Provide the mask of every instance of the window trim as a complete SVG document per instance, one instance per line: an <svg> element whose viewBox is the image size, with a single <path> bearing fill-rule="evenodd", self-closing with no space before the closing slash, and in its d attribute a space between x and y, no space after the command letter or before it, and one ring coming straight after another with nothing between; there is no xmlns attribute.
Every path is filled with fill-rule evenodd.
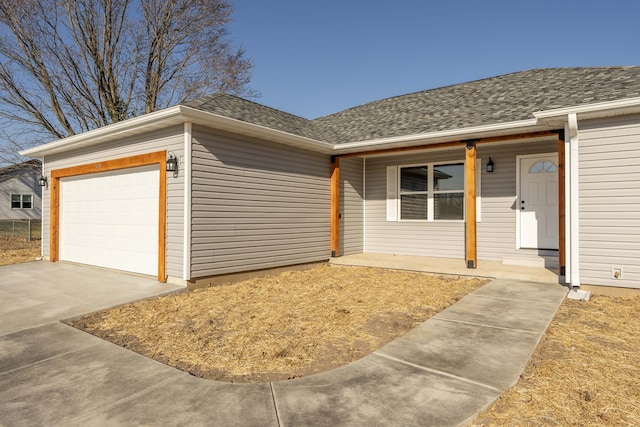
<svg viewBox="0 0 640 427"><path fill-rule="evenodd" d="M420 223L464 223L466 220L466 203L462 219L435 219L434 202L434 194L435 194L433 178L434 168L438 166L446 165L465 164L465 159L457 159L455 160L448 160L425 162L402 164L390 165L386 167L387 175L387 222ZM401 169L411 167L427 167L427 219L401 219L401 194L424 194L424 192L409 192L401 193ZM482 157L476 157L476 223L481 223L481 195ZM454 190L446 190L438 191L437 194L463 194L463 201L466 196L466 179L462 191ZM393 187L389 188L392 183Z"/></svg>
<svg viewBox="0 0 640 427"><path fill-rule="evenodd" d="M34 197L33 193L10 193L10 209L13 210L33 210L34 208ZM18 196L20 200L19 199L20 206L18 207L13 207L13 200L14 196ZM26 208L24 207L25 197L29 197L31 206Z"/></svg>

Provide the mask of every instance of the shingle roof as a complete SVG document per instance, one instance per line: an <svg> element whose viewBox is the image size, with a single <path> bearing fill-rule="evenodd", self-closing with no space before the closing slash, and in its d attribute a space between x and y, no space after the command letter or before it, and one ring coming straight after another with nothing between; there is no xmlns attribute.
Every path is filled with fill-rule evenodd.
<svg viewBox="0 0 640 427"><path fill-rule="evenodd" d="M234 119L309 138L321 140L325 140L323 136L317 131L316 127L310 120L228 94L220 93L215 94L196 99L183 105Z"/></svg>
<svg viewBox="0 0 640 427"><path fill-rule="evenodd" d="M532 112L636 97L640 97L640 66L621 67L554 68L525 71L379 100L312 120L305 119L229 95L216 94L186 104L192 107L295 134L333 143L350 142L447 130L483 125L497 124L533 118Z"/></svg>

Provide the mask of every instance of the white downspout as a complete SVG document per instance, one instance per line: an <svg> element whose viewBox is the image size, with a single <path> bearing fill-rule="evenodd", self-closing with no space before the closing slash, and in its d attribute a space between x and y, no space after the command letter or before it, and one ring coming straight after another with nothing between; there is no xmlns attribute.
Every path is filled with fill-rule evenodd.
<svg viewBox="0 0 640 427"><path fill-rule="evenodd" d="M569 211L566 217L566 230L568 235L566 237L566 251L567 259L566 274L567 282L574 288L580 287L579 244L579 144L577 115L574 113L568 114L568 121L566 126L567 144L565 152L570 155L566 163L569 167L567 173L568 179L566 184L567 206Z"/></svg>
<svg viewBox="0 0 640 427"><path fill-rule="evenodd" d="M184 213L183 224L184 224L183 235L183 280L187 281L191 279L191 231L192 207L192 124L187 121L184 125L184 205L183 209Z"/></svg>
<svg viewBox="0 0 640 427"><path fill-rule="evenodd" d="M367 215L366 208L366 157L363 157L362 162L363 160L362 177L362 187L363 185L362 196L363 200L362 207L362 222L363 220L362 235L363 242L362 247L362 252L366 254L366 224L367 218L366 213Z"/></svg>

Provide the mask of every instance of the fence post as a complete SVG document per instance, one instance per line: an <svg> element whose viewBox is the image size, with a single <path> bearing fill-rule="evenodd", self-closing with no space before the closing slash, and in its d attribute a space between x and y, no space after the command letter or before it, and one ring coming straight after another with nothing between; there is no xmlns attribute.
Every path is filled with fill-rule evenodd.
<svg viewBox="0 0 640 427"><path fill-rule="evenodd" d="M31 242L32 240L32 234L31 219L28 219L28 241Z"/></svg>

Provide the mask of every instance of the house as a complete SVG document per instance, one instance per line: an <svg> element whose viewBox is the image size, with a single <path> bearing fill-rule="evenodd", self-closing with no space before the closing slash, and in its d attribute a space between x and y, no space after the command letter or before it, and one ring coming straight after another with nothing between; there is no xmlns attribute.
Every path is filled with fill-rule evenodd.
<svg viewBox="0 0 640 427"><path fill-rule="evenodd" d="M40 220L42 216L41 211L42 202L41 198L42 190L38 182L41 175L41 165L39 160L31 160L15 165L7 166L0 169L0 221L9 220L18 220L22 221L35 220Z"/></svg>
<svg viewBox="0 0 640 427"><path fill-rule="evenodd" d="M41 159L49 185L43 196L44 256L52 261L65 260L158 276L158 280L185 283L200 278L321 261L332 257L365 252L454 258L471 270L486 259L515 264L556 263L561 279L575 287L581 284L640 288L640 77L640 67L613 67L536 69L380 100L313 120L309 120L226 94L214 95L23 151L23 155Z"/></svg>

